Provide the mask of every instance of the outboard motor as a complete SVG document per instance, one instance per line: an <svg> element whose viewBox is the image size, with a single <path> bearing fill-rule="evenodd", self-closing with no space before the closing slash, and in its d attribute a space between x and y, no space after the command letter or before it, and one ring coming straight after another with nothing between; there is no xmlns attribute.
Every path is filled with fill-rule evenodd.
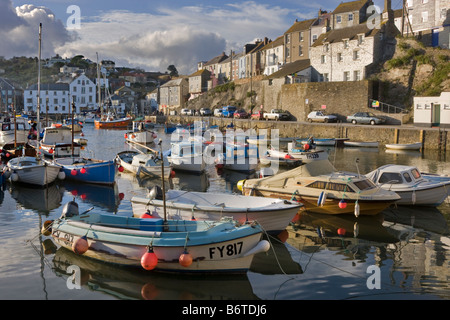
<svg viewBox="0 0 450 320"><path fill-rule="evenodd" d="M62 219L69 218L74 216L79 215L79 209L78 204L74 201L70 201L64 205L60 219Z"/></svg>
<svg viewBox="0 0 450 320"><path fill-rule="evenodd" d="M150 188L149 195L150 199L163 200L163 194L162 189L158 186L154 186L151 190Z"/></svg>

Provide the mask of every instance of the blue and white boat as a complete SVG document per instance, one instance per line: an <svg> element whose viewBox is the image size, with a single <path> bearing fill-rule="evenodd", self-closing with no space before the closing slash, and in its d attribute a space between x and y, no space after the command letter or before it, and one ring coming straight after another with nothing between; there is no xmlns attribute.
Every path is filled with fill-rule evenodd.
<svg viewBox="0 0 450 320"><path fill-rule="evenodd" d="M48 221L54 241L59 245L79 254L105 262L126 266L141 267L147 270L178 273L242 273L248 271L255 254L261 252L265 252L271 247L267 240L262 240L262 228L256 223L240 225L230 218L219 221L176 220L156 219L146 219L95 213L77 215L78 206L75 202L76 209L66 210L58 220Z"/></svg>
<svg viewBox="0 0 450 320"><path fill-rule="evenodd" d="M183 141L181 142L173 142L172 141L170 155L166 157L168 161L174 170L179 170L200 173L204 171L206 166L206 163L203 156L203 145L201 142L191 141Z"/></svg>
<svg viewBox="0 0 450 320"><path fill-rule="evenodd" d="M217 168L224 168L229 170L250 173L254 172L257 169L259 160L258 157L258 149L257 145L245 143L225 143L225 153L221 153L216 157L215 162Z"/></svg>
<svg viewBox="0 0 450 320"><path fill-rule="evenodd" d="M81 157L66 157L62 158L57 158L50 162L60 167L65 174L66 179L87 183L95 184L110 185L115 184L115 177L117 169L114 160L100 160Z"/></svg>

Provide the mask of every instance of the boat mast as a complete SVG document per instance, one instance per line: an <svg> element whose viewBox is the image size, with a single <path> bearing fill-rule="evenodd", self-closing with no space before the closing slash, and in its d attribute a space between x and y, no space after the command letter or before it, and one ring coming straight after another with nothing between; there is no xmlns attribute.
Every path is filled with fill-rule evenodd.
<svg viewBox="0 0 450 320"><path fill-rule="evenodd" d="M72 128L71 133L72 137L71 141L72 159L74 156L74 118L75 100L75 96L73 96L72 109Z"/></svg>
<svg viewBox="0 0 450 320"><path fill-rule="evenodd" d="M100 72L98 56L98 52L96 52L97 58L97 81L98 99L98 106L100 107L101 115L102 117L103 113L103 109L101 101L101 95L100 78Z"/></svg>
<svg viewBox="0 0 450 320"><path fill-rule="evenodd" d="M37 139L39 142L40 130L41 132L40 115L40 90L41 70L41 50L42 30L42 23L40 23L39 26L39 41L38 60L38 85L37 104Z"/></svg>

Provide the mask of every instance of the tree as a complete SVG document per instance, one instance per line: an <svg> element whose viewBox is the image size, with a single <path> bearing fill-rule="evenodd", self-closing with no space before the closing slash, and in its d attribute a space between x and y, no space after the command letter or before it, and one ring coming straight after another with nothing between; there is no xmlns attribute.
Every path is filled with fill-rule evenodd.
<svg viewBox="0 0 450 320"><path fill-rule="evenodd" d="M179 76L178 75L178 72L175 66L173 65L169 65L167 69L169 72L170 76L175 77Z"/></svg>

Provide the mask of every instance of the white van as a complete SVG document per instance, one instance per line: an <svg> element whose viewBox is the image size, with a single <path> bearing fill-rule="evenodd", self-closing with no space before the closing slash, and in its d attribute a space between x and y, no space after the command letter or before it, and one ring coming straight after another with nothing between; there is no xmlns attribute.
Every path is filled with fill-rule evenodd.
<svg viewBox="0 0 450 320"><path fill-rule="evenodd" d="M222 115L222 109L220 108L216 109L214 111L214 116L217 117L221 117Z"/></svg>

